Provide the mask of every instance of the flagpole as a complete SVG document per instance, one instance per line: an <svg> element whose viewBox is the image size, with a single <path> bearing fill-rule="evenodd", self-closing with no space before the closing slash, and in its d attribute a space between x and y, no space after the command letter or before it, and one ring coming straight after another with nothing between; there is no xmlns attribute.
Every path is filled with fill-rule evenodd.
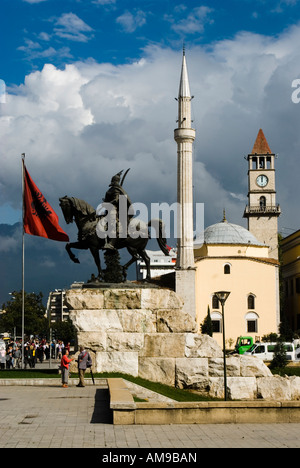
<svg viewBox="0 0 300 468"><path fill-rule="evenodd" d="M24 219L25 212L24 199L24 186L25 172L24 168L25 162L25 152L22 155L22 334L22 364L21 366L24 370L24 358L25 342L24 338L25 332L25 290L25 252Z"/></svg>

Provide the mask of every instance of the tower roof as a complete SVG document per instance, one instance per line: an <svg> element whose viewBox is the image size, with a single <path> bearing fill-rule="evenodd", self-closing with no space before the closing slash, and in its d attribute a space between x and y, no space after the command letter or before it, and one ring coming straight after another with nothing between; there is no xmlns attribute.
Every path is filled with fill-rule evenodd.
<svg viewBox="0 0 300 468"><path fill-rule="evenodd" d="M183 50L183 56L181 74L178 97L191 97L190 92L189 82L187 70L186 59L185 54L185 50Z"/></svg>
<svg viewBox="0 0 300 468"><path fill-rule="evenodd" d="M251 154L272 154L272 152L269 146L265 136L261 128L258 133L257 137L252 150Z"/></svg>

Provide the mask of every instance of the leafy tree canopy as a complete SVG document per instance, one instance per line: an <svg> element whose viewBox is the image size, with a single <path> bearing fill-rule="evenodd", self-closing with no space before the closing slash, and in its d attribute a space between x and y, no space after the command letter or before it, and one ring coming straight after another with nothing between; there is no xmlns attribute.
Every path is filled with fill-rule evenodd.
<svg viewBox="0 0 300 468"><path fill-rule="evenodd" d="M45 312L46 310L42 302L43 296L41 292L37 294L35 293L24 293L24 327L25 335L38 335L43 336L48 334L48 322L45 316ZM13 334L15 327L16 329L17 336L21 336L22 330L22 291L13 291L11 300L10 300L2 306L3 313L1 314L0 321L0 332L8 332Z"/></svg>

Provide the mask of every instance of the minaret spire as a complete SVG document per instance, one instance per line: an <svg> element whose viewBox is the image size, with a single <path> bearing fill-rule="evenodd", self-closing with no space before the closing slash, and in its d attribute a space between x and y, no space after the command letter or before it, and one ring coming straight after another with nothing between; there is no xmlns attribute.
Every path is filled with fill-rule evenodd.
<svg viewBox="0 0 300 468"><path fill-rule="evenodd" d="M195 131L191 126L191 96L186 61L185 48L183 48L183 52L181 72L178 97L178 127L174 132L174 138L177 144L177 195L178 211L177 215L178 219L178 248L176 268L176 292L184 299L184 308L193 316L195 316L195 279L194 260L193 237L193 144L195 137Z"/></svg>
<svg viewBox="0 0 300 468"><path fill-rule="evenodd" d="M186 59L185 52L185 48L183 48L183 56L181 74L178 98L179 99L184 97L191 98L190 92L189 81L188 77Z"/></svg>

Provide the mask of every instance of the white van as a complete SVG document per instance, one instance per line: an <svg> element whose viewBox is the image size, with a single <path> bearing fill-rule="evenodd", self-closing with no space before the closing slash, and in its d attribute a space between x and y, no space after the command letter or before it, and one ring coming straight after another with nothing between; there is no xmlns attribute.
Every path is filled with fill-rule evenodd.
<svg viewBox="0 0 300 468"><path fill-rule="evenodd" d="M276 345L276 342L259 342L254 344L248 351L243 354L246 355L253 355L266 361L271 361L274 356L274 349ZM296 356L295 347L293 343L286 342L284 343L287 359L294 361L299 358Z"/></svg>

